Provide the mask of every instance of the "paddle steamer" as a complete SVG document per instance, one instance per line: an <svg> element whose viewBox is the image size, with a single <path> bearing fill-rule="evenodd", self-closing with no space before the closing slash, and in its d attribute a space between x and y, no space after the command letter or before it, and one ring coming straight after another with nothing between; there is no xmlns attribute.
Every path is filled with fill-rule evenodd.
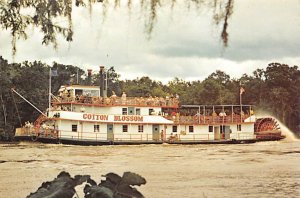
<svg viewBox="0 0 300 198"><path fill-rule="evenodd" d="M180 105L178 96L156 97L128 97L125 92L120 96L113 94L108 98L104 80L104 68L101 66L100 75L100 87L96 86L89 86L75 85L61 86L58 96L52 96L50 100L50 104L45 114L43 112L38 119L32 124L28 122L22 128L16 128L15 139L56 143L88 145L123 144L160 144L164 143L177 144L234 143L249 143L264 140L278 140L283 138L278 125L274 119L270 118L264 118L256 119L252 105Z"/></svg>

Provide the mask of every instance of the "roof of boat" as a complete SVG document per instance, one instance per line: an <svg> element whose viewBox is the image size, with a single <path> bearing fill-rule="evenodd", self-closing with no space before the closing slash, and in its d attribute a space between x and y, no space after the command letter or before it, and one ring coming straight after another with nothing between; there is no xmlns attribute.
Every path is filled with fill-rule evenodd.
<svg viewBox="0 0 300 198"><path fill-rule="evenodd" d="M94 88L100 89L100 87L98 86L82 85L79 85L75 84L73 85L64 85L60 87L60 89L67 88L81 88L88 89L86 88L96 89Z"/></svg>

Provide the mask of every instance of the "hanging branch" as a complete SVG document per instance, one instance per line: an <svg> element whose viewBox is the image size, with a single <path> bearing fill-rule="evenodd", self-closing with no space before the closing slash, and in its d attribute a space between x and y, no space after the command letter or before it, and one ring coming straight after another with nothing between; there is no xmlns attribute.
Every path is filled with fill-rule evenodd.
<svg viewBox="0 0 300 198"><path fill-rule="evenodd" d="M57 35L62 35L67 42L73 41L72 9L74 1L74 6L84 6L88 5L89 12L92 13L92 7L94 3L101 3L102 7L102 21L104 21L108 14L109 6L112 6L116 9L121 6L121 0L0 0L0 28L3 29L10 30L12 38L11 42L12 46L12 50L13 58L17 51L17 40L22 39L27 39L27 35L26 30L31 26L38 28L43 33L42 44L47 45L52 44L55 49L57 48ZM144 14L145 24L145 32L148 38L150 39L156 23L158 20L158 10L165 5L169 5L172 10L177 3L177 0L141 0L137 2ZM224 46L228 47L228 21L233 12L233 0L229 0L225 3L219 0L209 0L208 6L212 1L214 12L214 18L216 25L223 21L223 26L221 36ZM185 7L190 8L193 3L195 9L199 9L203 2L202 0L184 0ZM134 7L132 0L128 0L126 5L129 11ZM33 11L24 15L22 11L28 9ZM61 22L64 18L68 20L65 24Z"/></svg>

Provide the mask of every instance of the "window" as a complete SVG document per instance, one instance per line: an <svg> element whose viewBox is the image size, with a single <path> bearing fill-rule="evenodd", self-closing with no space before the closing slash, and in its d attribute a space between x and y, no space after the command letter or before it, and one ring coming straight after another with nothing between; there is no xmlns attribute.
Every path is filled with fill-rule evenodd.
<svg viewBox="0 0 300 198"><path fill-rule="evenodd" d="M100 132L100 128L99 125L94 125L94 132Z"/></svg>
<svg viewBox="0 0 300 198"><path fill-rule="evenodd" d="M134 112L135 108L133 107L128 107L128 115L134 115L134 114L135 110Z"/></svg>
<svg viewBox="0 0 300 198"><path fill-rule="evenodd" d="M154 112L154 109L149 109L149 115L152 115L152 112Z"/></svg>
<svg viewBox="0 0 300 198"><path fill-rule="evenodd" d="M124 132L128 132L128 125L122 125L122 129L123 127L122 131Z"/></svg>
<svg viewBox="0 0 300 198"><path fill-rule="evenodd" d="M107 132L113 132L113 125L112 124L108 124L107 127Z"/></svg>
<svg viewBox="0 0 300 198"><path fill-rule="evenodd" d="M193 126L189 126L189 132L192 133L194 132L194 127Z"/></svg>
<svg viewBox="0 0 300 198"><path fill-rule="evenodd" d="M177 126L175 124L172 128L172 132L176 133L177 131Z"/></svg>
<svg viewBox="0 0 300 198"><path fill-rule="evenodd" d="M81 96L82 94L83 96L83 90L81 89L75 89L75 95Z"/></svg>
<svg viewBox="0 0 300 198"><path fill-rule="evenodd" d="M127 108L122 108L122 115L127 115Z"/></svg>
<svg viewBox="0 0 300 198"><path fill-rule="evenodd" d="M237 131L241 131L241 125L239 123L237 126Z"/></svg>
<svg viewBox="0 0 300 198"><path fill-rule="evenodd" d="M213 126L209 126L208 130L209 132L213 132Z"/></svg>
<svg viewBox="0 0 300 198"><path fill-rule="evenodd" d="M141 112L140 108L137 108L136 111L136 115L140 115L141 113Z"/></svg>
<svg viewBox="0 0 300 198"><path fill-rule="evenodd" d="M138 125L138 132L142 133L143 131L143 125Z"/></svg>
<svg viewBox="0 0 300 198"><path fill-rule="evenodd" d="M77 125L72 125L72 132L77 132Z"/></svg>

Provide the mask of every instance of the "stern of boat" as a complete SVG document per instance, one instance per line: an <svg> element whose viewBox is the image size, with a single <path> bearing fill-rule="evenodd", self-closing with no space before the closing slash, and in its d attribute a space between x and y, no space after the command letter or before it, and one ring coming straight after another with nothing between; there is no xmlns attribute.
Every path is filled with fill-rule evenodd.
<svg viewBox="0 0 300 198"><path fill-rule="evenodd" d="M261 118L257 119L254 126L256 138L258 140L266 141L270 140L280 140L285 138L284 134L283 136L279 125L279 124L276 120L276 119L269 117L265 118Z"/></svg>

